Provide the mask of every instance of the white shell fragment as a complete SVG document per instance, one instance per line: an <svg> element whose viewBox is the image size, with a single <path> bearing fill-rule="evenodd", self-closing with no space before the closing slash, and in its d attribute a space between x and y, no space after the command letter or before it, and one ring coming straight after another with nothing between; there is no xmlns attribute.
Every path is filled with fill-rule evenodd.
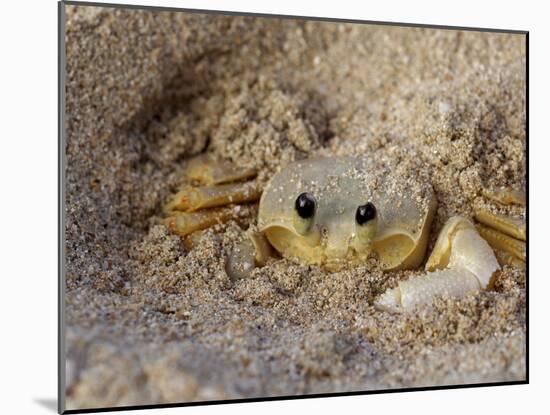
<svg viewBox="0 0 550 415"><path fill-rule="evenodd" d="M420 276L413 277L405 281L401 281L396 288L389 289L376 300L375 306L381 309L392 312L412 311L416 306L430 304L435 297L442 296L454 297L458 298L487 287L495 271L500 269L494 253L488 244L478 233L474 228L467 228L455 232L451 240L449 264L447 268L430 272Z"/></svg>

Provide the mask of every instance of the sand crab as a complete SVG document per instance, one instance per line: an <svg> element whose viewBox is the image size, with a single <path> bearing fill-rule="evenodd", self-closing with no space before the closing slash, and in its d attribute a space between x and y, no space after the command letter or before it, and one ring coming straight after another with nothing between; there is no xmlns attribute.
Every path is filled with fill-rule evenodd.
<svg viewBox="0 0 550 415"><path fill-rule="evenodd" d="M234 278L246 277L253 267L262 265L275 253L307 263L320 265L331 271L363 261L374 252L384 270L413 269L423 264L426 254L432 221L436 212L437 202L430 183L402 169L386 166L369 157L336 157L304 160L292 163L273 176L263 191L251 180L257 173L251 169L242 169L208 155L201 155L190 161L186 173L189 184L176 194L166 206L166 227L183 237L234 217L234 204L256 201L260 198L257 228L247 230L248 239L237 248L227 260L227 273ZM413 310L417 305L429 303L437 295L462 296L470 292L490 287L493 277L502 264L524 265L526 232L523 221L478 209L475 213L476 225L468 218L460 216L451 217L440 232L434 247L425 264L426 273L401 282L378 297L375 306L390 311ZM525 205L524 196L519 192L503 190L485 194L499 203Z"/></svg>

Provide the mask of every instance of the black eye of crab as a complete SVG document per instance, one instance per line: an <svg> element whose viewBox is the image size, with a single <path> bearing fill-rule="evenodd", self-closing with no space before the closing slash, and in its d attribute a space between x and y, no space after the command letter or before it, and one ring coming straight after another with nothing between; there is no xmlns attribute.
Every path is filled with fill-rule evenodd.
<svg viewBox="0 0 550 415"><path fill-rule="evenodd" d="M356 221L359 225L363 225L369 221L376 218L376 214L377 214L375 206L370 201L367 204L361 205L357 208L356 215Z"/></svg>
<svg viewBox="0 0 550 415"><path fill-rule="evenodd" d="M315 199L312 194L305 192L298 196L295 203L295 207L296 211L301 218L305 219L309 219L313 217L315 213L316 207L316 203Z"/></svg>

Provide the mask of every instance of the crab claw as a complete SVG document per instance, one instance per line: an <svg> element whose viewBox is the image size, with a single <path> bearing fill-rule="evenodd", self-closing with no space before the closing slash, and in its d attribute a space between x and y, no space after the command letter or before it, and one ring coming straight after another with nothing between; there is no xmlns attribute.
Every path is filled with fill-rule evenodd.
<svg viewBox="0 0 550 415"><path fill-rule="evenodd" d="M251 228L246 231L246 236L233 250L227 259L226 266L226 271L231 280L235 280L248 277L253 269L257 266L263 266L269 258L274 256L274 252L264 235L257 231Z"/></svg>
<svg viewBox="0 0 550 415"><path fill-rule="evenodd" d="M464 217L453 217L445 225L439 236L431 256L428 260L426 266L427 273L400 282L397 287L388 290L375 301L375 306L386 311L395 312L410 311L420 305L430 304L436 296L462 297L469 293L484 289L490 286L494 274L500 267L493 251L489 245L480 235L473 224Z"/></svg>

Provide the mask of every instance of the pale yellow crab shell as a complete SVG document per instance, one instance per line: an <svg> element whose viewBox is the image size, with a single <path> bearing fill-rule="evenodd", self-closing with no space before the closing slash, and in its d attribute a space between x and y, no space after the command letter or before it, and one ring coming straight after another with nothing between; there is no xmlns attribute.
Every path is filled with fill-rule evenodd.
<svg viewBox="0 0 550 415"><path fill-rule="evenodd" d="M400 269L418 267L424 258L431 224L436 208L436 201L430 184L414 182L414 176L403 175L402 171L365 157L334 157L330 158L311 159L290 164L272 178L264 190L259 207L258 225L273 247L285 257L293 258L306 263L323 265L330 269L338 269L343 266L364 261L371 250L378 254L383 269ZM358 206L367 202L373 203L377 210L377 233L370 246L359 248L356 242L356 226L355 215ZM304 237L295 231L293 223L295 200L302 192L310 192L318 202L312 229Z"/></svg>

